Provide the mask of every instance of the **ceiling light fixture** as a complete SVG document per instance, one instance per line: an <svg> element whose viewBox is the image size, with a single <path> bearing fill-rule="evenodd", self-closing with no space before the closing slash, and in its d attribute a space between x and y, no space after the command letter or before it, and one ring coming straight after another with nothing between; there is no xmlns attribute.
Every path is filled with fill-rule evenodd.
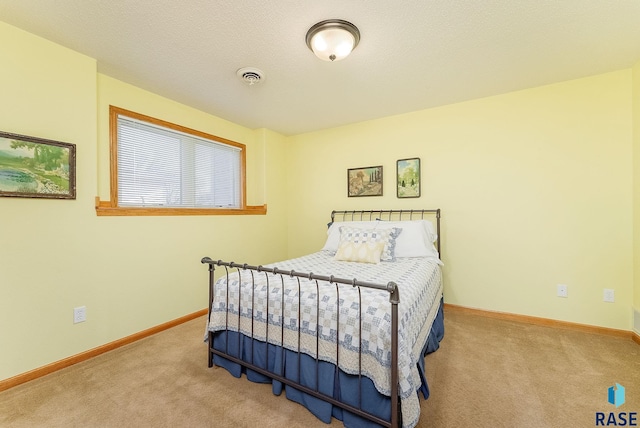
<svg viewBox="0 0 640 428"><path fill-rule="evenodd" d="M357 27L351 23L347 21L336 19L330 19L318 23L312 26L308 31L306 35L306 44L314 53L319 58L325 61L337 61L342 59L349 55L353 49L357 46L360 40L360 33Z"/></svg>

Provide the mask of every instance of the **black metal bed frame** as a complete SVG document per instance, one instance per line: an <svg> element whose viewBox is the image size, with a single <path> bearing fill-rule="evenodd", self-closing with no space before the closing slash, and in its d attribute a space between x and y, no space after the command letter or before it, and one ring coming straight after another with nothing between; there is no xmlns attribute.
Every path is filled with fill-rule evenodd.
<svg viewBox="0 0 640 428"><path fill-rule="evenodd" d="M269 274L276 275L282 285L282 314L284 314L284 276L297 277L298 291L298 320L300 320L300 277L315 282L318 297L320 281L335 285L336 292L339 297L339 285L348 285L357 289L360 297L360 288L369 288L388 292L391 311L391 420L387 421L363 410L361 396L358 397L359 408L339 401L333 397L319 391L318 366L318 348L316 348L316 375L315 390L284 376L268 370L268 351L266 369L253 364L253 349L251 353L251 361L246 361L229 354L227 339L225 353L214 348L214 332L208 332L208 368L214 366L214 355L218 355L231 361L298 390L386 427L400 427L401 421L400 405L398 385L398 306L400 299L398 287L394 281L384 284L359 281L355 279L347 279L290 270L283 270L276 267L270 268L219 260L215 261L205 256L200 262L209 265L209 322L211 318L211 309L214 302L215 266L224 266L228 284L229 268L235 268L240 276L241 271L250 271L252 278L252 291L255 286L254 272L265 274L268 294ZM402 219L403 215L412 220L419 215L422 220L426 214L435 214L438 238L437 243L438 252L440 252L440 209L430 210L420 210L391 210L331 211L331 222L336 221L336 217L341 217L343 221L381 220ZM336 369L339 369L339 322L337 322L336 357ZM360 300L358 318L360 322L359 338L362 338L362 306ZM301 327L298 321L298 365L300 365L300 345ZM242 334L240 328L241 310L238 310L238 333L240 338ZM362 361L360 352L358 379L362 378ZM284 322L281 322L281 343L284 344ZM339 299L337 299L336 312L339 318L340 310ZM267 326L265 343L269 343L269 330ZM280 346L281 353L285 353L285 346ZM227 312L226 320L228 329L229 312ZM240 357L240 339L238 345L238 356ZM251 324L252 336L254 322L252 318ZM319 339L316 330L316 347ZM267 325L269 311L267 305ZM298 366L298 376L300 376L300 371ZM227 302L229 301L227 288Z"/></svg>

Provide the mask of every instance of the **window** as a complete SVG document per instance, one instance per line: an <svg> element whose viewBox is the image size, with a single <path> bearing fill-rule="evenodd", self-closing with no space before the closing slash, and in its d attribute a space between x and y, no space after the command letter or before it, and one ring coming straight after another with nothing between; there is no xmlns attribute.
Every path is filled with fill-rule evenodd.
<svg viewBox="0 0 640 428"><path fill-rule="evenodd" d="M245 207L245 145L115 107L110 106L111 155L111 200L108 204L97 202L98 215L128 215L127 211L108 214L105 209L129 210L131 214L155 215L204 214L229 213L228 210L254 210L261 207Z"/></svg>

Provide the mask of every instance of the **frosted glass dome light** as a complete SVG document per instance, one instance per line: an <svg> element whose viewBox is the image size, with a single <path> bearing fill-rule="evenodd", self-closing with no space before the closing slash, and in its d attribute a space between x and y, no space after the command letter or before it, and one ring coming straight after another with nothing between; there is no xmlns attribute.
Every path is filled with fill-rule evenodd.
<svg viewBox="0 0 640 428"><path fill-rule="evenodd" d="M337 61L342 59L349 55L354 48L358 45L360 38L360 32L353 24L347 21L334 19L319 22L311 27L307 33L306 38L307 45L314 53L319 58L325 61Z"/></svg>

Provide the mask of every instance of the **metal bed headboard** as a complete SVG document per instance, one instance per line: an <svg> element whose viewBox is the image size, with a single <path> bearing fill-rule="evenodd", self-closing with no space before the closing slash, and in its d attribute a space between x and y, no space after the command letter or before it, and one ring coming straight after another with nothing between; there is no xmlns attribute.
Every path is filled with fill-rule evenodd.
<svg viewBox="0 0 640 428"><path fill-rule="evenodd" d="M394 210L335 210L331 212L331 224L335 221L352 221L365 221L382 220L390 221L395 220L399 221L406 220L424 220L425 216L430 217L435 215L436 221L436 225L437 241L436 246L438 253L441 257L441 232L440 227L441 209L426 209ZM339 216L338 220L335 218Z"/></svg>

